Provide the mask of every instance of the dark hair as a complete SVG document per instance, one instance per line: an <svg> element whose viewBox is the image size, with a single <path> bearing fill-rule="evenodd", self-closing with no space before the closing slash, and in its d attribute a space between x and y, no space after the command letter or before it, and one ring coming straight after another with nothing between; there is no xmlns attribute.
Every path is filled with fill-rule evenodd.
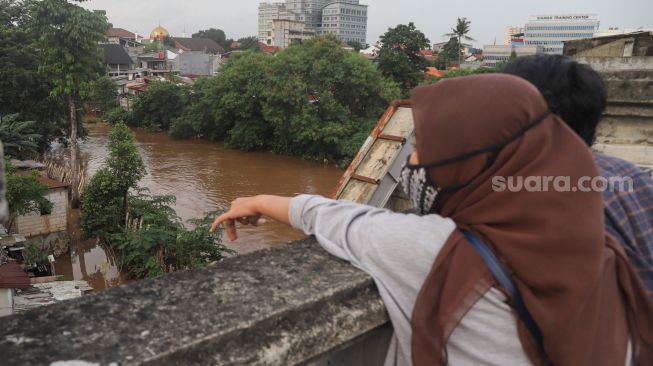
<svg viewBox="0 0 653 366"><path fill-rule="evenodd" d="M607 92L601 76L587 65L581 64L568 57L560 55L536 55L532 56L521 57L504 66L501 72L522 77L537 87L545 98L551 111L559 116L590 146L594 143L597 126L607 105Z"/></svg>

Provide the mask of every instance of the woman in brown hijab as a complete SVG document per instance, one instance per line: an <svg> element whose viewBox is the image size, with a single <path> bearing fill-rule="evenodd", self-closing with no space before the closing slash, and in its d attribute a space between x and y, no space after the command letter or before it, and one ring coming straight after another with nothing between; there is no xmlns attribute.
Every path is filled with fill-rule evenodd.
<svg viewBox="0 0 653 366"><path fill-rule="evenodd" d="M367 206L304 195L291 199L269 195L235 200L230 211L216 219L214 228L224 221L230 239L236 239L235 222L256 223L262 213L315 236L324 249L373 275L388 310L395 332L385 365L480 365L621 365L633 362L637 365L653 365L653 306L644 294L644 288L619 246L604 233L602 196L600 191L589 191L576 183L599 175L588 148L563 122L549 112L537 89L520 78L504 75L484 75L446 80L414 90L412 104L415 123L416 149L402 173L404 187L422 216L395 213ZM497 285L487 266L460 230L479 237L504 264L509 271L537 330L533 332L514 311L512 293ZM530 185L518 190L504 184L508 178L539 177L540 187ZM564 177L575 186L554 185L553 177ZM534 333L541 335L541 343L537 343Z"/></svg>

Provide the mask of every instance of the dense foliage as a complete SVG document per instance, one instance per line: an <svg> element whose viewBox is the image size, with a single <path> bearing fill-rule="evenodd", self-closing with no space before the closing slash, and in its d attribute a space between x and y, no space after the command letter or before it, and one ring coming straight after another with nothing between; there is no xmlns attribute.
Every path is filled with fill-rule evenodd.
<svg viewBox="0 0 653 366"><path fill-rule="evenodd" d="M68 106L70 126L70 167L72 179L72 204L76 207L79 197L79 166L77 162L78 116L78 98L87 96L92 84L106 69L99 44L104 38L109 25L104 11L91 11L64 0L30 1L29 8L32 20L31 27L37 36L35 49L40 62L39 72L48 77L52 84L51 95L64 98ZM86 0L72 0L76 2L83 2Z"/></svg>
<svg viewBox="0 0 653 366"><path fill-rule="evenodd" d="M192 38L207 38L211 39L221 46L226 50L228 50L230 46L231 40L228 40L224 31L220 29L211 28L206 30L201 30L196 33L192 34Z"/></svg>
<svg viewBox="0 0 653 366"><path fill-rule="evenodd" d="M98 170L86 186L82 200L81 226L86 237L99 237L106 245L111 246L124 270L136 278L156 276L177 270L202 267L212 262L218 261L231 251L221 244L221 232L209 233L208 228L217 212L211 213L201 219L191 220L192 230L186 229L177 216L172 206L175 200L173 196L150 196L145 189L139 188L138 182L147 173L132 134L124 124L117 124L109 136L109 146L110 154L105 166Z"/></svg>
<svg viewBox="0 0 653 366"><path fill-rule="evenodd" d="M47 75L39 73L39 58L37 50L37 35L32 29L32 17L26 3L15 0L0 0L0 115L19 114L19 120L35 121L33 132L41 136L35 141L39 152L45 151L51 141L65 137L67 125L65 120L66 110L63 98L50 95L53 86Z"/></svg>
<svg viewBox="0 0 653 366"><path fill-rule="evenodd" d="M452 66L459 63L459 61L462 56L462 51L459 45L457 37L451 37L449 41L444 45L442 49L438 54L438 59L436 65L439 69L443 70L448 69Z"/></svg>
<svg viewBox="0 0 653 366"><path fill-rule="evenodd" d="M118 96L116 83L108 77L101 77L90 84L89 93L86 99L87 106L96 112L106 113L114 108L118 107Z"/></svg>
<svg viewBox="0 0 653 366"><path fill-rule="evenodd" d="M153 130L166 130L170 128L173 120L182 114L188 102L188 87L179 85L166 81L155 81L149 85L146 92L138 94L133 101L131 118L130 116L131 125L135 127L144 127Z"/></svg>
<svg viewBox="0 0 653 366"><path fill-rule="evenodd" d="M247 51L248 50L252 50L256 51L260 50L260 47L258 39L256 36L252 36L248 37L244 37L237 40L237 41L240 45L239 50Z"/></svg>
<svg viewBox="0 0 653 366"><path fill-rule="evenodd" d="M335 161L346 165L358 149L390 101L401 96L397 85L385 77L368 61L357 53L342 48L341 43L333 37L311 39L301 45L294 45L275 56L262 53L246 52L231 58L222 69L219 76L200 80L195 84L189 97L190 102L182 116L173 122L169 133L177 139L200 135L211 140L225 141L229 147L245 150L271 150L278 153L299 155L309 159Z"/></svg>
<svg viewBox="0 0 653 366"><path fill-rule="evenodd" d="M47 198L49 187L45 184L41 183L36 179L39 175L39 171L33 171L27 174L21 174L11 165L8 160L5 163L7 173L6 176L6 198L10 214L8 226L6 227L11 227L16 216L37 212L43 214L47 214L51 212L53 205Z"/></svg>
<svg viewBox="0 0 653 366"><path fill-rule="evenodd" d="M412 22L407 25L400 24L394 28L390 28L385 34L380 37L382 44L383 44L378 56L379 69L387 76L391 78L400 85L403 95L407 96L412 89L423 79L423 73L428 66L428 62L419 52L424 49L430 49L430 42L422 32L417 29Z"/></svg>
<svg viewBox="0 0 653 366"><path fill-rule="evenodd" d="M459 77L473 75L475 74L494 73L499 69L487 67L482 67L474 69L455 69L449 71L441 77L432 77L426 80L423 84L432 84L444 79Z"/></svg>
<svg viewBox="0 0 653 366"><path fill-rule="evenodd" d="M37 153L38 147L38 143L43 136L37 133L38 129L35 121L23 121L19 120L19 114L13 114L4 116L0 114L0 140L3 144L5 154L19 159L33 157L32 155Z"/></svg>

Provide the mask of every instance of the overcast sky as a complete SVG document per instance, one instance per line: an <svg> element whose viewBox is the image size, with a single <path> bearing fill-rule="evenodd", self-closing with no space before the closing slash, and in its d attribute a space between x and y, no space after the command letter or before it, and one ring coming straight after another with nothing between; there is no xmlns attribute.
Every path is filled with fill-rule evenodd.
<svg viewBox="0 0 653 366"><path fill-rule="evenodd" d="M653 0L498 0L492 1L476 0L440 1L418 0L361 0L362 4L369 5L367 42L372 44L390 27L412 21L433 43L443 41L442 37L455 23L457 17L466 17L472 22L470 35L477 40L476 45L492 44L496 38L497 43L502 43L506 25L523 25L531 14L586 13L598 14L602 30L614 25L622 28L653 27ZM112 25L147 35L160 22L172 35L181 36L185 29L188 36L198 30L212 27L223 29L229 38L236 38L257 34L257 11L260 0L91 0L82 5L88 8L105 10Z"/></svg>

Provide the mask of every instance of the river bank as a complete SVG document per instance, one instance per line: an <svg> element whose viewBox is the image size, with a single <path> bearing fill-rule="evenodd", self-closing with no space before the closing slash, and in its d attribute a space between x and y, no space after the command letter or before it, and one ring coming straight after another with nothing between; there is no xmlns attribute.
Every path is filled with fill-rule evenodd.
<svg viewBox="0 0 653 366"><path fill-rule="evenodd" d="M149 133L145 131L135 130L139 149L149 173L141 182L141 186L148 188L154 195L173 195L178 198L174 208L182 220L203 216L207 212L217 208L226 210L234 198L264 193L290 196L301 193L328 195L333 191L342 173L341 169L334 166L318 164L293 157L276 155L268 152L245 152L227 149L221 144L198 140L172 140L164 133ZM95 290L121 284L124 280L110 255L94 241L79 241L78 230L75 224L70 230L73 240L70 257L57 259L56 274L63 274L66 278L87 280ZM263 227L257 228L247 227L240 231L240 238L235 242L224 241L231 248L240 254L277 245L301 238L303 234L275 222L270 222ZM108 153L107 142L110 126L103 124L86 124L89 136L80 145L80 157L90 176L101 167ZM51 153L54 158L66 159L66 150L56 146ZM74 223L79 215L73 209L70 222Z"/></svg>

